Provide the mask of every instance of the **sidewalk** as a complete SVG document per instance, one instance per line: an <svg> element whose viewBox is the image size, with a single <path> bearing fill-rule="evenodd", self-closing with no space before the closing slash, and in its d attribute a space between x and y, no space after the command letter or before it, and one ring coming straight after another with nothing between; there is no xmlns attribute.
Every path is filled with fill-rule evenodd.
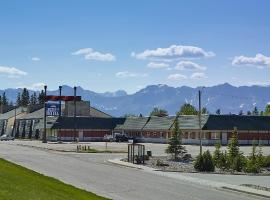
<svg viewBox="0 0 270 200"><path fill-rule="evenodd" d="M202 174L195 174L197 173L192 174L188 173L170 172L163 172L156 169L140 165L129 163L122 161L118 158L116 159L112 159L107 161L109 162L118 165L139 169L143 170L149 173L155 174L160 176L164 176L170 178L176 179L206 186L221 189L233 190L234 191L242 192L246 193L263 197L270 198L270 192L255 189L248 187L242 186L235 184L230 184L226 182L218 180L219 181L212 180L211 181L209 177L213 175L207 174L209 176L207 177L200 176ZM239 175L232 175L239 179ZM270 177L265 177L269 179L270 179ZM199 175L197 178L196 175ZM227 175L222 175L225 176Z"/></svg>

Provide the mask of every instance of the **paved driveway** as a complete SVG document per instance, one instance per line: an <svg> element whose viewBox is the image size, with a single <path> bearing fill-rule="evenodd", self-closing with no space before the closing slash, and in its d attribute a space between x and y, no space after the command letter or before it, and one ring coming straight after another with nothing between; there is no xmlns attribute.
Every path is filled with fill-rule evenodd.
<svg viewBox="0 0 270 200"><path fill-rule="evenodd" d="M65 182L101 195L116 199L121 199L125 200L129 199L134 200L144 199L163 200L177 199L190 200L243 200L260 199L256 197L229 191L223 191L208 187L157 175L148 173L140 170L117 166L111 164L106 161L110 158L119 157L124 155L108 154L87 154L65 153L35 149L28 147L15 146L4 143L0 143L0 157L7 159L26 167L46 175L54 177Z"/></svg>

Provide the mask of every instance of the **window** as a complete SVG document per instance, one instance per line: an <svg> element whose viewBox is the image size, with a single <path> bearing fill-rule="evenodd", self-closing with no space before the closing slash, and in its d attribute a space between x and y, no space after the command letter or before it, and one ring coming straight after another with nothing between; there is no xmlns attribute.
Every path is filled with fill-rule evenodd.
<svg viewBox="0 0 270 200"><path fill-rule="evenodd" d="M212 132L211 135L211 139L220 139L220 133L218 132Z"/></svg>

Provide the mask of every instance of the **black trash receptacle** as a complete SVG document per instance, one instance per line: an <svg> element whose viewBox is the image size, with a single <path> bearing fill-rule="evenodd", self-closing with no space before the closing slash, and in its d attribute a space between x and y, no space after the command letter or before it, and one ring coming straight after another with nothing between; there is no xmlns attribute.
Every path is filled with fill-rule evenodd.
<svg viewBox="0 0 270 200"><path fill-rule="evenodd" d="M152 155L152 151L147 151L147 156L151 157Z"/></svg>

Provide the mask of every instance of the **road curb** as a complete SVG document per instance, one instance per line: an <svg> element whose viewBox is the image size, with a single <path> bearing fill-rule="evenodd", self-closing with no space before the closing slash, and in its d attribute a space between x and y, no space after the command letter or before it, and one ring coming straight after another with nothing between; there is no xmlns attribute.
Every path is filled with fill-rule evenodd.
<svg viewBox="0 0 270 200"><path fill-rule="evenodd" d="M143 170L147 172L148 172L162 176L166 176L165 177L183 180L202 185L219 189L224 189L243 193L262 197L266 198L270 198L270 192L265 191L247 187L243 186L235 185L224 183L213 181L203 179L199 178L189 177L182 174L171 174L167 172L163 172L156 169L145 166L135 164L122 161L120 157L115 159L111 159L107 161L109 162L118 165Z"/></svg>

